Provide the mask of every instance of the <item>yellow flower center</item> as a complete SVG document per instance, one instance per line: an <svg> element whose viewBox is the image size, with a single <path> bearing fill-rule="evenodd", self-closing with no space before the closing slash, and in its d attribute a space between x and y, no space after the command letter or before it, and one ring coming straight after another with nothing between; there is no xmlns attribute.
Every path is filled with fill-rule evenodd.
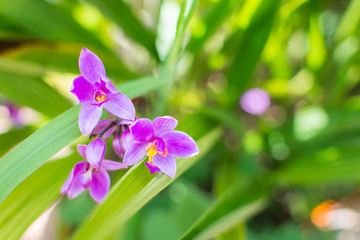
<svg viewBox="0 0 360 240"><path fill-rule="evenodd" d="M150 143L147 148L147 150L146 150L149 157L149 161L147 161L151 164L153 164L153 156L158 155L165 157L167 156L167 151L166 147L164 153L161 153L157 151L157 147L154 144Z"/></svg>
<svg viewBox="0 0 360 240"><path fill-rule="evenodd" d="M95 97L95 98L97 102L101 102L106 100L106 95L99 95Z"/></svg>
<svg viewBox="0 0 360 240"><path fill-rule="evenodd" d="M94 97L97 102L102 102L106 100L107 98L107 97L104 91L100 89L99 89L95 91Z"/></svg>

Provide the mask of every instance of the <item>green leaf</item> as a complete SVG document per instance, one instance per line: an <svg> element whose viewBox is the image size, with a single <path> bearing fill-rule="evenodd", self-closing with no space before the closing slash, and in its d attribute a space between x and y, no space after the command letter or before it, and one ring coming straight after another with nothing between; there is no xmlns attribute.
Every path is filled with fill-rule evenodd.
<svg viewBox="0 0 360 240"><path fill-rule="evenodd" d="M179 33L183 34L191 19L195 11L198 4L199 0L186 0L182 2L182 7L181 5L182 10L181 10L179 19L177 27L177 33Z"/></svg>
<svg viewBox="0 0 360 240"><path fill-rule="evenodd" d="M66 110L71 107L70 102L40 79L29 77L23 76L16 74L0 71L0 86L1 84L0 92L7 98L22 105L28 106L51 117L55 117Z"/></svg>
<svg viewBox="0 0 360 240"><path fill-rule="evenodd" d="M128 36L137 42L142 45L152 54L158 59L157 51L155 45L155 35L147 30L137 18L132 14L132 10L126 3L121 0L116 1L110 0L88 0L97 6L104 14L106 16L112 20L121 27Z"/></svg>
<svg viewBox="0 0 360 240"><path fill-rule="evenodd" d="M182 3L178 20L177 24L177 28L176 35L174 42L168 56L166 60L165 67L169 74L171 79L173 78L172 74L175 74L174 70L176 65L178 62L179 56L181 52L184 38L184 34L189 22L193 15L195 11L196 7L198 3L198 0L186 0L182 2Z"/></svg>
<svg viewBox="0 0 360 240"><path fill-rule="evenodd" d="M247 88L253 72L259 60L260 56L270 34L274 20L278 12L280 6L281 0L268 1L264 0L260 5L252 18L248 27L243 34L239 44L237 48L234 60L228 71L229 88L235 87L239 92Z"/></svg>
<svg viewBox="0 0 360 240"><path fill-rule="evenodd" d="M111 190L107 198L104 203L98 206L87 222L82 225L74 235L73 239L86 239L88 240L105 238L126 223L130 218L163 189L171 183L209 151L215 142L217 141L221 134L221 129L215 129L204 136L197 142L201 153L191 158L183 159L178 159L177 164L177 175L172 179L162 173L158 173L155 177L149 173L149 171L143 163L139 163L132 167L115 185Z"/></svg>
<svg viewBox="0 0 360 240"><path fill-rule="evenodd" d="M272 181L270 176L268 180L276 183L297 184L304 184L325 183L339 181L343 182L360 181L360 175L358 174L360 170L358 155L360 154L359 146L360 138L360 125L359 127L360 113L357 111L344 110L327 110L327 114L329 122L325 129L316 136L304 142L291 141L291 154L288 160L278 168L272 172Z"/></svg>
<svg viewBox="0 0 360 240"><path fill-rule="evenodd" d="M202 48L206 40L210 38L227 18L231 16L231 15L243 1L235 0L222 0L224 1L219 1L213 6L209 12L204 18L204 22L206 30L204 33L199 36L196 36L192 38L188 46L189 50L196 52Z"/></svg>
<svg viewBox="0 0 360 240"><path fill-rule="evenodd" d="M0 15L0 39L10 39L13 41L16 39L22 39L28 37L26 32L18 26L15 25L17 24L13 24L10 22L4 17ZM2 43L2 44L6 45L3 43Z"/></svg>
<svg viewBox="0 0 360 240"><path fill-rule="evenodd" d="M20 238L23 233L32 222L58 198L60 189L75 162L77 155L74 155L69 157L46 163L18 186L13 191L0 206L1 215L0 216L0 239L15 240Z"/></svg>
<svg viewBox="0 0 360 240"><path fill-rule="evenodd" d="M285 165L272 173L272 182L283 184L282 183L298 185L305 185L322 184L332 182L350 182L359 181L360 179L359 170L360 172L359 158L357 157L360 153L358 146L359 140L357 140L357 146L350 148L340 148L336 146L331 147L320 150L315 154L306 154L295 157Z"/></svg>
<svg viewBox="0 0 360 240"><path fill-rule="evenodd" d="M33 62L25 63L23 62L10 59L5 59L7 58L0 57L0 71L2 71L14 74L22 75L30 77L40 77L44 76L45 72L47 69L43 66L37 64Z"/></svg>
<svg viewBox="0 0 360 240"><path fill-rule="evenodd" d="M246 240L246 225L245 223L241 223L239 224L227 231L222 233L218 238L218 240L231 240L235 239L240 240Z"/></svg>
<svg viewBox="0 0 360 240"><path fill-rule="evenodd" d="M171 89L175 81L176 69L179 59L181 55L184 37L184 34L189 22L194 14L196 7L198 3L198 0L186 0L182 2L182 3L178 19L177 26L176 35L174 41L170 50L167 56L161 72L160 74L161 78L167 86L161 93L160 91L160 100L163 104L165 102L164 99L168 99L170 93L169 89ZM164 106L161 107L164 108Z"/></svg>
<svg viewBox="0 0 360 240"><path fill-rule="evenodd" d="M28 176L43 164L48 159L68 144L80 136L81 134L79 130L77 120L80 106L75 106L49 122L20 144L11 151L0 160L0 202L2 202L9 193Z"/></svg>
<svg viewBox="0 0 360 240"><path fill-rule="evenodd" d="M0 147L1 145L0 152L0 156L2 156L12 147L23 140L36 130L34 128L30 126L27 126L20 129L13 129L5 133L0 135Z"/></svg>
<svg viewBox="0 0 360 240"><path fill-rule="evenodd" d="M49 122L20 144L2 158L0 160L0 204L12 190L28 176L37 169L48 159L68 144L73 141L81 135L78 125L78 117L80 106L78 105L71 108L59 116ZM132 98L142 95L161 86L155 78L147 78L133 81L125 84L126 90L122 91L122 85L118 85L118 89L129 97ZM139 85L141 86L146 85L146 88L138 87ZM130 86L137 86L137 88L133 88Z"/></svg>
<svg viewBox="0 0 360 240"><path fill-rule="evenodd" d="M121 84L116 88L120 91L124 93L131 98L132 98L143 95L143 94L159 88L163 87L163 83L160 79L151 76L147 77L144 77L135 81L128 81Z"/></svg>
<svg viewBox="0 0 360 240"><path fill-rule="evenodd" d="M58 72L63 72L79 74L78 59L82 46L71 46L59 44L55 46L53 45L35 45L22 46L21 48L13 49L9 55L5 54L5 58L0 58L0 68L5 71L18 73L22 75L39 76L43 76L51 71ZM99 56L106 67L106 74L110 79L125 80L139 77L139 75L129 70L119 59L115 54L97 50L91 49L93 51Z"/></svg>
<svg viewBox="0 0 360 240"><path fill-rule="evenodd" d="M267 205L267 201L265 197L265 192L262 187L252 183L250 184L246 182L238 182L216 200L212 205L192 226L180 239L184 240L189 239L211 239L245 221L261 211ZM257 191L253 191L256 187Z"/></svg>
<svg viewBox="0 0 360 240"><path fill-rule="evenodd" d="M336 31L335 36L336 41L339 42L347 37L348 37L354 34L358 29L358 27L360 23L360 17L359 13L360 5L360 0L352 0L348 7L347 8L345 13L342 18L340 23Z"/></svg>
<svg viewBox="0 0 360 240"><path fill-rule="evenodd" d="M339 147L352 147L356 148L358 145L360 131L360 127L358 123L360 120L360 114L358 111L336 110L327 110L326 114L329 120L328 125L325 125L323 129L319 134L312 138L308 140L303 142L295 141L289 142L291 147L293 156L299 157L303 154L315 154L323 149L324 149L336 146Z"/></svg>
<svg viewBox="0 0 360 240"><path fill-rule="evenodd" d="M38 0L26 1L28 0L14 0L10 2L6 1L0 1L0 14L7 18L11 22L21 27L34 37L37 38L54 41L59 41L76 42L95 46L105 48L98 38L93 34L82 27L74 20L69 10L60 5L52 4L48 1Z"/></svg>

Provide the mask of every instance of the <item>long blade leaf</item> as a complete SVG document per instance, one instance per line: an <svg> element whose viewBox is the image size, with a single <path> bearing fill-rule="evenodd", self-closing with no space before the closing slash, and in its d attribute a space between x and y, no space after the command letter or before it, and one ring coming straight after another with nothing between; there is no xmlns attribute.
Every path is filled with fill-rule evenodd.
<svg viewBox="0 0 360 240"><path fill-rule="evenodd" d="M126 3L121 0L116 1L108 0L90 0L90 2L94 3L102 12L122 28L127 35L134 40L145 47L147 50L157 58L158 58L157 51L155 45L155 35L147 30L133 14L130 8Z"/></svg>
<svg viewBox="0 0 360 240"><path fill-rule="evenodd" d="M231 228L255 215L265 207L267 202L264 189L260 188L252 183L250 184L242 182L243 183L237 183L220 197L192 226L180 239L184 240L187 239L210 239L227 230L231 229ZM254 187L258 189L258 191L253 191Z"/></svg>
<svg viewBox="0 0 360 240"><path fill-rule="evenodd" d="M70 10L60 5L52 4L48 1L38 0L26 1L28 0L14 0L12 1L0 1L0 14L24 29L34 37L37 38L54 41L60 41L75 42L93 45L98 47L105 48L104 44L92 33L88 31L75 21Z"/></svg>
<svg viewBox="0 0 360 240"><path fill-rule="evenodd" d="M0 86L1 84L0 92L7 98L22 105L28 106L51 117L55 117L66 110L71 107L70 102L44 82L41 79L17 75L19 74L13 74L13 73L0 71Z"/></svg>
<svg viewBox="0 0 360 240"><path fill-rule="evenodd" d="M67 177L69 171L75 162L74 155L66 158L47 163L40 168L18 186L13 191L0 206L0 239L19 239L23 233L32 222L46 209L59 197L59 190L63 183L63 179Z"/></svg>
<svg viewBox="0 0 360 240"><path fill-rule="evenodd" d="M234 60L228 71L228 76L229 86L235 87L240 91L244 90L248 85L251 76L259 60L263 49L270 34L274 20L278 12L280 6L281 0L268 1L264 0L261 4L252 18L248 27L245 31L238 47L236 55Z"/></svg>

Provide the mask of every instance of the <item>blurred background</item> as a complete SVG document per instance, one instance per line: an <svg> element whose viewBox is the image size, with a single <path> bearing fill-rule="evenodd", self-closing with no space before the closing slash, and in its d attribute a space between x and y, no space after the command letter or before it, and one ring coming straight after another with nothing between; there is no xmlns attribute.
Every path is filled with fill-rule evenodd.
<svg viewBox="0 0 360 240"><path fill-rule="evenodd" d="M106 239L176 239L200 222L207 227L214 223L220 224L220 230L209 239L320 240L330 239L347 240L360 239L360 13L360 0L202 0L196 1L152 0L1 0L0 5L0 156L4 155L17 144L55 117L78 103L69 91L72 81L79 73L77 62L82 47L87 47L102 59L109 77L116 83L126 83L139 78L149 79L144 86L157 84L156 90L134 100L138 116L153 118L160 115L171 115L179 120L178 128L197 139L216 128L222 131L221 137L197 163L146 205L123 227ZM16 188L5 202L0 205L0 231L5 239L68 239L95 205L87 193L73 200L69 200L59 194L60 187L75 162L81 160L75 149L76 143L88 143L86 137L81 137L71 145L63 149ZM264 204L257 205L248 213L243 204L258 199L263 200ZM125 173L120 171L112 175L112 184ZM109 152L109 159L120 160L114 153ZM203 213L210 209L214 211L199 219ZM178 19L183 17L185 24L177 25ZM181 6L191 6L184 11L180 14ZM239 207L246 210L239 215Z"/></svg>

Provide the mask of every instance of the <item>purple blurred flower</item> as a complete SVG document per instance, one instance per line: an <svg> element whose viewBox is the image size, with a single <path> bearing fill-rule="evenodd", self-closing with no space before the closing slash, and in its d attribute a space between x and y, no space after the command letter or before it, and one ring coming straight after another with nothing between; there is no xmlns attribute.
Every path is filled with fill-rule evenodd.
<svg viewBox="0 0 360 240"><path fill-rule="evenodd" d="M107 171L118 170L118 169L127 168L127 166L121 163L109 160L104 159L106 148L105 143L100 139L96 139L90 142L88 146L84 145L78 145L77 148L80 155L84 157L88 161L82 161L77 163L71 171L68 177L63 185L61 189L61 194L67 194L68 198L71 199L76 197L80 194L87 188L89 188L90 196L97 202L102 202L107 195L110 187L110 178Z"/></svg>
<svg viewBox="0 0 360 240"><path fill-rule="evenodd" d="M262 114L269 108L270 104L270 98L268 94L263 90L258 88L254 88L245 92L242 96L240 101L241 105L242 108L247 112L254 115L260 115Z"/></svg>
<svg viewBox="0 0 360 240"><path fill-rule="evenodd" d="M16 128L20 128L24 126L24 122L19 113L20 107L12 103L8 102L4 103L4 105L7 109L8 109L10 117L13 123Z"/></svg>
<svg viewBox="0 0 360 240"><path fill-rule="evenodd" d="M142 118L137 120L134 124L130 126L131 141L130 143L126 140L123 142L127 142L125 147L126 151L124 157L124 164L128 165L132 165L142 160L147 155L149 156L149 160L146 164L150 171L152 173L161 171L172 178L176 175L176 161L174 157L184 158L193 156L199 153L199 150L194 140L190 136L183 132L174 130L177 125L177 120L169 116L155 118L153 122L149 119Z"/></svg>
<svg viewBox="0 0 360 240"><path fill-rule="evenodd" d="M79 67L82 75L74 79L73 84L70 91L78 98L79 104L83 105L80 111L79 118L79 126L82 134L86 136L90 134L98 122L101 116L103 107L112 114L120 118L134 120L135 116L135 109L130 99L123 94L118 92L113 85L110 79L105 76L105 69L103 64L99 57L86 48L83 48L79 60Z"/></svg>

